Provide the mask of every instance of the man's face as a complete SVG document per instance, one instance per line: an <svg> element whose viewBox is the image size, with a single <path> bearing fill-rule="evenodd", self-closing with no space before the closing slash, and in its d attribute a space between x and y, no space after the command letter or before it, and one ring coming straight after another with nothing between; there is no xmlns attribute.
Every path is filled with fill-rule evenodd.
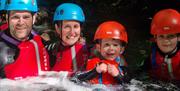
<svg viewBox="0 0 180 91"><path fill-rule="evenodd" d="M123 51L124 51L124 47L122 45L121 47L121 42L119 40L113 39L102 39L101 43L99 47L100 49L99 50L102 56L107 60L115 60L115 58L119 56L122 50Z"/></svg>
<svg viewBox="0 0 180 91"><path fill-rule="evenodd" d="M13 37L18 40L20 41L24 41L28 39L28 35L29 35L32 29L33 21L33 19L35 19L30 12L26 11L10 11L9 15L9 19L8 21L9 25L10 33L12 36Z"/></svg>
<svg viewBox="0 0 180 91"><path fill-rule="evenodd" d="M75 21L63 21L62 24L62 29L60 29L60 25L58 29L56 29L59 34L61 39L62 39L62 42L64 46L69 46L73 45L79 40L81 31L81 27L79 22Z"/></svg>
<svg viewBox="0 0 180 91"><path fill-rule="evenodd" d="M163 53L167 53L171 52L176 48L178 40L177 34L163 34L161 35L157 35L156 37L156 41L159 48Z"/></svg>

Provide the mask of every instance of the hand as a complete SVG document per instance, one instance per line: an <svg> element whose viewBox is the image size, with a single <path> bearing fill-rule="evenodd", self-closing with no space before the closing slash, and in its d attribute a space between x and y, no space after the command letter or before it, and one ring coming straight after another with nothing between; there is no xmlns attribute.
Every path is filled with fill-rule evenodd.
<svg viewBox="0 0 180 91"><path fill-rule="evenodd" d="M49 37L48 33L43 32L45 33L41 34L41 37L46 41L50 41L50 35Z"/></svg>
<svg viewBox="0 0 180 91"><path fill-rule="evenodd" d="M107 72L107 64L103 63L99 64L97 64L96 71L99 73L103 73Z"/></svg>
<svg viewBox="0 0 180 91"><path fill-rule="evenodd" d="M15 60L15 55L18 56L18 53L17 55L16 50L6 46L5 44L1 42L0 45L0 69L4 67L5 65L13 63Z"/></svg>
<svg viewBox="0 0 180 91"><path fill-rule="evenodd" d="M117 67L116 69L116 66L111 64L109 64L108 63L107 68L108 73L114 77L118 75L119 75L119 71Z"/></svg>

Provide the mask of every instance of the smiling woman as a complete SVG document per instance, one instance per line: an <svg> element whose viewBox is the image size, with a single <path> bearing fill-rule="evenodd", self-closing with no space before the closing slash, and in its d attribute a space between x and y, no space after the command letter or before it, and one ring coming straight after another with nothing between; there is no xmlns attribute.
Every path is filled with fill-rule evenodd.
<svg viewBox="0 0 180 91"><path fill-rule="evenodd" d="M62 71L66 71L70 73L70 74L83 69L85 62L87 59L88 55L85 43L82 43L82 41L81 37L84 37L81 35L82 29L82 25L85 21L85 16L83 11L81 7L76 4L72 3L62 3L64 4L60 4L56 9L54 13L53 22L54 22L55 30L58 36L58 43L55 44L57 44L55 48L54 46L53 49L49 51L49 52L53 54L51 58L56 58L51 60L53 61L53 60L55 61L55 65L52 68L53 71L58 71L56 72ZM51 43L51 44L46 46L51 47L51 45L53 45L53 43Z"/></svg>

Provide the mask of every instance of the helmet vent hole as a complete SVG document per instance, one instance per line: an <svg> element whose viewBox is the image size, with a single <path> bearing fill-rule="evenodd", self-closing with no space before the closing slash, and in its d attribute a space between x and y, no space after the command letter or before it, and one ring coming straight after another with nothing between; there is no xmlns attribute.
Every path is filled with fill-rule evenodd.
<svg viewBox="0 0 180 91"><path fill-rule="evenodd" d="M60 15L63 15L64 14L64 10L60 10Z"/></svg>

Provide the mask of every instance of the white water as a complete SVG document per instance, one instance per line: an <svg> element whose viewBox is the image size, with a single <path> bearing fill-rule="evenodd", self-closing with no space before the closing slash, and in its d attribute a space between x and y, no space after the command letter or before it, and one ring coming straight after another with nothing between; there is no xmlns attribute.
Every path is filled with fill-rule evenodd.
<svg viewBox="0 0 180 91"><path fill-rule="evenodd" d="M114 86L107 86L109 87L102 85L90 85L86 83L82 84L76 84L68 80L66 76L67 76L67 74L63 72L59 73L51 72L49 72L44 75L37 77L31 77L19 80L1 79L0 80L0 91L149 91L147 90L146 90L149 85L151 91L163 90L160 88L165 88L157 84L150 84L152 83L145 84L141 81L140 81L133 79L131 80L130 84L126 84ZM169 88L165 89L168 91ZM176 88L175 90L172 91L176 91ZM151 90L151 89L155 89L153 90ZM173 87L172 85L171 87Z"/></svg>
<svg viewBox="0 0 180 91"><path fill-rule="evenodd" d="M4 79L0 80L0 91L63 91L61 90L68 91L91 91L91 89L81 86L79 86L73 83L66 79L61 80L61 79L56 78L52 77L44 77L46 78L38 77L30 77L32 78L28 78L14 81L15 80Z"/></svg>
<svg viewBox="0 0 180 91"><path fill-rule="evenodd" d="M84 84L79 85L72 82L65 78L62 80L61 78L49 77L32 77L28 78L19 80L14 81L16 80L2 79L0 81L0 91L118 91L123 91L123 87L119 85L120 86L111 86L107 87L103 85L92 85ZM144 91L134 85L127 85L126 89L130 89L127 91Z"/></svg>

